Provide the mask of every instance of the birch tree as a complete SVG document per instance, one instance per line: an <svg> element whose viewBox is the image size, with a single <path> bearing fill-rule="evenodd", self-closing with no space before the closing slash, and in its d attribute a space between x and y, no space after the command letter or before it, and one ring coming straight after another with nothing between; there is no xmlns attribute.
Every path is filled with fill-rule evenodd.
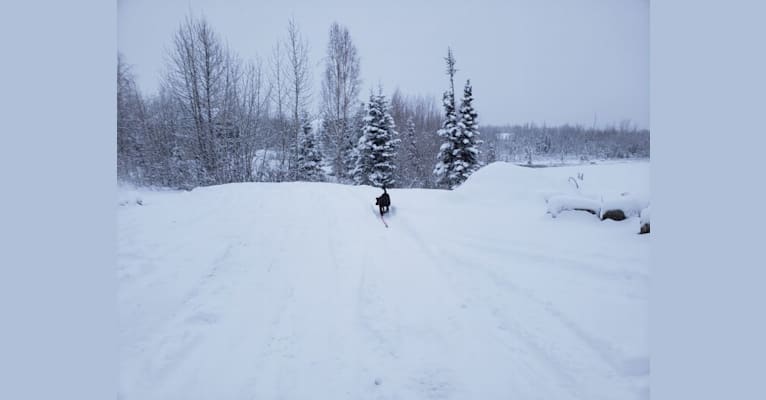
<svg viewBox="0 0 766 400"><path fill-rule="evenodd" d="M357 49L352 40L348 29L340 25L336 22L331 25L329 32L329 39L325 61L325 67L321 90L321 114L324 121L325 135L323 142L329 154L331 164L336 177L341 180L350 179L351 171L348 167L348 161L355 149L348 143L354 143L359 133L353 131L354 125L352 118L354 112L353 108L358 102L358 97L361 83L360 76L360 62Z"/></svg>

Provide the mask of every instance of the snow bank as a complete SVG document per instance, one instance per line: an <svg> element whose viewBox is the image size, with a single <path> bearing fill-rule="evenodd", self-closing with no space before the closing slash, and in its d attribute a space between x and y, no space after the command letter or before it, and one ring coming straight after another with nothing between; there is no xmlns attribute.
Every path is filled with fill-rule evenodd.
<svg viewBox="0 0 766 400"><path fill-rule="evenodd" d="M506 207L511 213L536 213L542 211L556 217L563 211L582 210L590 212L599 218L612 217L611 211L619 210L620 219L636 217L649 205L649 162L640 162L543 168L528 168L505 162L495 162L484 167L476 172L462 185L453 192L460 194L460 201L475 204L479 203ZM541 204L545 209L540 210Z"/></svg>
<svg viewBox="0 0 766 400"><path fill-rule="evenodd" d="M570 183L553 178L539 169L533 169L503 162L496 162L485 166L474 173L461 185L453 191L476 201L487 202L514 203L544 200L556 193L568 190Z"/></svg>

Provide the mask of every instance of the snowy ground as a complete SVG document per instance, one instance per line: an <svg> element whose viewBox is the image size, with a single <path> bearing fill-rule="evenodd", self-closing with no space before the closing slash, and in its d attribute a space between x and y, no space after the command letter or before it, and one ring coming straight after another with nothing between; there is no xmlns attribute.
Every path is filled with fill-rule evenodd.
<svg viewBox="0 0 766 400"><path fill-rule="evenodd" d="M565 212L554 218L546 214L545 199L552 194L572 192L568 178L582 171L588 192L611 195L627 192L649 197L649 163L635 163L532 169L499 162L483 168L457 191L417 190L390 190L394 211L387 230L372 211L377 189L321 183L233 184L180 192L122 191L119 202L119 253L120 399L633 399L649 397L648 302L650 235L638 235L639 220L636 216L620 222L600 220L584 212Z"/></svg>

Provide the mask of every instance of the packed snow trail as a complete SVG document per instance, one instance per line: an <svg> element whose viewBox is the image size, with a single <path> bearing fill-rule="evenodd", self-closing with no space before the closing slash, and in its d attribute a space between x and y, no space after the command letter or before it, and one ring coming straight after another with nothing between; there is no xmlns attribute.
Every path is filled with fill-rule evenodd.
<svg viewBox="0 0 766 400"><path fill-rule="evenodd" d="M628 399L649 398L648 293L649 235L637 235L638 219L602 222L585 213L565 213L554 219L545 214L545 195L568 190L567 178L582 170L589 189L604 194L628 191L648 195L648 163L561 168L527 169L498 163L485 167L456 191L390 189L396 214L390 213L388 230L369 212L379 189L320 183L234 184L196 189L190 192L129 192L124 196L140 196L143 204L119 207L119 217L120 398L127 399Z"/></svg>

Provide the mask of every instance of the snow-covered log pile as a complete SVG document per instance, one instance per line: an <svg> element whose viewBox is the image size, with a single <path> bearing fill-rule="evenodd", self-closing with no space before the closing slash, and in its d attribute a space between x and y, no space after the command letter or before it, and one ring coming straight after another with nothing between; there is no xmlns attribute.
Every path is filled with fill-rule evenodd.
<svg viewBox="0 0 766 400"><path fill-rule="evenodd" d="M553 216L554 218L564 211L585 211L597 216L601 219L611 219L619 221L628 218L641 215L643 209L648 208L648 201L637 197L631 196L627 194L621 197L612 199L596 200L587 196L567 194L560 194L551 196L547 200L547 212Z"/></svg>
<svg viewBox="0 0 766 400"><path fill-rule="evenodd" d="M569 177L568 183L573 184L564 191L546 196L545 200L547 204L547 213L555 218L564 211L584 211L596 216L601 220L609 219L619 221L634 217L640 217L646 213L646 224L641 220L641 233L649 233L648 214L649 203L648 196L626 192L621 192L614 190L605 190L601 188L598 192L588 191L582 173L578 173L577 178ZM615 184L615 189L619 188Z"/></svg>
<svg viewBox="0 0 766 400"><path fill-rule="evenodd" d="M607 199L602 202L600 218L603 220L610 219L619 221L631 217L640 215L642 209L646 208L648 205L648 201L626 193L619 197L619 198Z"/></svg>

